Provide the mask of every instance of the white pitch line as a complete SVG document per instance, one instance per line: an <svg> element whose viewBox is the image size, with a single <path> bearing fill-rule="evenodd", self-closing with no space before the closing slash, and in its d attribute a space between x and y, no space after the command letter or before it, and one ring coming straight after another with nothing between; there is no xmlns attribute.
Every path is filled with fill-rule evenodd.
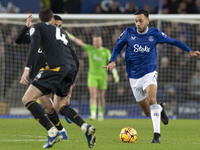
<svg viewBox="0 0 200 150"><path fill-rule="evenodd" d="M4 142L39 142L42 141L40 142L47 141L47 139L2 139L1 138L0 143L2 142L6 143ZM71 140L67 140L67 142L71 142ZM65 139L64 141L66 141ZM76 141L77 141L77 140L76 139ZM79 140L78 139L78 141L79 141Z"/></svg>
<svg viewBox="0 0 200 150"><path fill-rule="evenodd" d="M40 136L28 135L9 135L9 137L13 137L15 139L10 139L6 138L8 137L8 135L4 135L0 134L0 136L1 138L2 136L2 140L0 137L0 141L1 142L26 142L41 141L45 141L48 139L44 136ZM29 139L27 139L27 138L31 138ZM25 140L24 138L25 138L26 138Z"/></svg>
<svg viewBox="0 0 200 150"><path fill-rule="evenodd" d="M10 135L4 134L6 135L0 134L0 137L20 137L24 138L22 137L35 138L46 138L46 136L41 136L27 135Z"/></svg>
<svg viewBox="0 0 200 150"><path fill-rule="evenodd" d="M42 141L46 141L46 139L3 139L1 140L0 141L1 142L29 142Z"/></svg>

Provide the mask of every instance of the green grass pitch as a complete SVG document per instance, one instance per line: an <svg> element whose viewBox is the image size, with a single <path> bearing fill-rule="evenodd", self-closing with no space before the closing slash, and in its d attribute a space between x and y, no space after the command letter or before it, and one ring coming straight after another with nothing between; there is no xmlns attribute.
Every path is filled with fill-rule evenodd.
<svg viewBox="0 0 200 150"><path fill-rule="evenodd" d="M200 150L200 120L170 120L168 125L166 126L161 123L161 144L154 144L150 143L152 139L153 135L153 131L152 122L150 119L106 119L103 121L91 121L86 118L86 122L95 126L96 128L97 144L91 149L96 150ZM47 134L46 130L41 127L38 122L33 119L0 119L0 150L41 150L47 139ZM50 150L86 150L90 149L87 144L85 136L77 125L73 124L69 124L62 118L61 121L68 133L69 140L65 141L63 140L55 144ZM136 143L124 143L120 142L119 135L122 128L127 126L132 127L136 129L138 133L138 139Z"/></svg>

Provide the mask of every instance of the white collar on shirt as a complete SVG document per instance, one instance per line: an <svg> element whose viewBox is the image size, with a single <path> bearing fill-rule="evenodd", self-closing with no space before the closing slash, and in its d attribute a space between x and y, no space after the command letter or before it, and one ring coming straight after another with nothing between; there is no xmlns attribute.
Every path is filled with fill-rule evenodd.
<svg viewBox="0 0 200 150"><path fill-rule="evenodd" d="M140 34L146 34L147 33L149 29L147 25L147 29L146 32L142 33L139 32L137 28L137 33Z"/></svg>

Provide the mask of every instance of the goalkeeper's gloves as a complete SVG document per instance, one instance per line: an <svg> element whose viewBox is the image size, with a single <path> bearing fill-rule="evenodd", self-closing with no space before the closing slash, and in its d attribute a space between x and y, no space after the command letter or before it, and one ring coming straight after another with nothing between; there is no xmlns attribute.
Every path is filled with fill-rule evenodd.
<svg viewBox="0 0 200 150"><path fill-rule="evenodd" d="M75 37L70 33L66 31L67 35L68 35L69 39L73 41L73 40Z"/></svg>
<svg viewBox="0 0 200 150"><path fill-rule="evenodd" d="M118 73L116 69L117 68L114 68L110 71L112 71L113 76L115 80L115 83L118 83L119 82L119 78Z"/></svg>

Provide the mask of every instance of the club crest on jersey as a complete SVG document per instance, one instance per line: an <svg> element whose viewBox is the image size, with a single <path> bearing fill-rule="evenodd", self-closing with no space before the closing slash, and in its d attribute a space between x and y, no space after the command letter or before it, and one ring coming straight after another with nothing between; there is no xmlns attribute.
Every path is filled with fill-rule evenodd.
<svg viewBox="0 0 200 150"><path fill-rule="evenodd" d="M133 48L134 46L134 50L132 51L136 52L140 52L142 53L146 52L150 52L150 48L146 46L144 47L142 47L142 46L138 44L134 44Z"/></svg>
<svg viewBox="0 0 200 150"><path fill-rule="evenodd" d="M41 78L41 74L42 76L43 71L42 71L38 73L35 78L37 79Z"/></svg>
<svg viewBox="0 0 200 150"><path fill-rule="evenodd" d="M154 37L153 36L149 36L149 40L150 42L154 41Z"/></svg>

